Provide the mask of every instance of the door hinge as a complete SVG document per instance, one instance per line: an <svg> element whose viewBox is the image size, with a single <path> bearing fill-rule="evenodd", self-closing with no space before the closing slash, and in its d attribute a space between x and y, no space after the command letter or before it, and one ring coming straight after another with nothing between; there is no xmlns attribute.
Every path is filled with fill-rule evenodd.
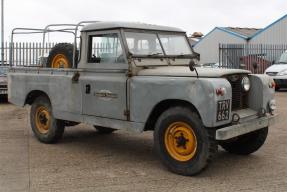
<svg viewBox="0 0 287 192"><path fill-rule="evenodd" d="M128 110L124 110L124 114L127 118L127 120L130 120L130 111Z"/></svg>

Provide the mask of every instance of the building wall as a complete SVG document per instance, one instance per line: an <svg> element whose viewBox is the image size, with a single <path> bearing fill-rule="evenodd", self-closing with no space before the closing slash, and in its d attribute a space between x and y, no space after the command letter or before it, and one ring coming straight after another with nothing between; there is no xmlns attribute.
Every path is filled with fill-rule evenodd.
<svg viewBox="0 0 287 192"><path fill-rule="evenodd" d="M287 44L287 15L286 15L283 17L278 21L277 22L270 25L266 28L257 34L252 38L250 39L249 43L252 44Z"/></svg>
<svg viewBox="0 0 287 192"><path fill-rule="evenodd" d="M237 44L246 43L246 40L242 38L216 28L208 34L198 43L194 46L194 50L200 54L200 59L201 57L200 63L209 63L218 62L219 60L219 44Z"/></svg>

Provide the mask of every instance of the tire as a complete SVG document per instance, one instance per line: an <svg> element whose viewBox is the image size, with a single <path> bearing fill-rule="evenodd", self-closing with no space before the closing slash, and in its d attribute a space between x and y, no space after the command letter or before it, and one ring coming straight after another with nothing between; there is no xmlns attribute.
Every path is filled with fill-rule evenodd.
<svg viewBox="0 0 287 192"><path fill-rule="evenodd" d="M265 127L265 128L246 134L238 137L234 139L228 140L221 143L220 144L222 148L231 153L235 154L244 155L248 155L255 152L256 151L263 145L267 137L268 133L268 127Z"/></svg>
<svg viewBox="0 0 287 192"><path fill-rule="evenodd" d="M54 46L49 53L49 55L47 59L46 67L51 68L72 68L73 66L73 55L74 45L69 43L59 43ZM75 61L77 61L77 56L78 54L76 52L76 57Z"/></svg>
<svg viewBox="0 0 287 192"><path fill-rule="evenodd" d="M154 141L155 149L163 164L171 171L178 174L183 175L194 175L200 173L211 161L214 155L217 151L217 144L215 140L214 134L215 132L207 129L203 126L202 122L196 113L188 108L184 107L172 107L167 110L161 114L157 121L155 126L154 137Z"/></svg>
<svg viewBox="0 0 287 192"><path fill-rule="evenodd" d="M54 143L58 141L62 136L63 135L65 126L64 125L64 121L58 120L53 117L51 104L48 98L44 96L39 96L41 97L36 98L31 107L30 120L31 126L34 133L36 137L40 142L47 143Z"/></svg>
<svg viewBox="0 0 287 192"><path fill-rule="evenodd" d="M95 129L101 134L109 134L117 130L115 129L110 128L99 126L94 126Z"/></svg>

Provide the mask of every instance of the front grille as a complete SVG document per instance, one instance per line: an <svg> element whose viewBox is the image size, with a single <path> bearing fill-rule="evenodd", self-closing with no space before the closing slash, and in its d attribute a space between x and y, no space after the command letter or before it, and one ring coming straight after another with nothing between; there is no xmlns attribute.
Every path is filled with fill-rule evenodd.
<svg viewBox="0 0 287 192"><path fill-rule="evenodd" d="M266 72L267 75L272 76L276 76L278 72Z"/></svg>
<svg viewBox="0 0 287 192"><path fill-rule="evenodd" d="M242 75L230 75L232 76L228 76L227 79L230 83L232 88L232 109L233 111L236 110L248 108L248 93L243 90L242 91L241 81L244 76Z"/></svg>

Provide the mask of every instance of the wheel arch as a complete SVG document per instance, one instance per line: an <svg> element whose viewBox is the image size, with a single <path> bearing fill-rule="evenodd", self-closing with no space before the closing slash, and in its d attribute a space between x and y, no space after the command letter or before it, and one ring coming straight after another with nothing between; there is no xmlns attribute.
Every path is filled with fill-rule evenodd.
<svg viewBox="0 0 287 192"><path fill-rule="evenodd" d="M48 94L43 91L39 90L34 90L30 92L29 92L26 97L24 104L24 105L28 104L31 105L35 100L37 98L40 96L44 96L48 98L50 102L50 99L48 95Z"/></svg>
<svg viewBox="0 0 287 192"><path fill-rule="evenodd" d="M144 131L153 130L154 130L154 126L157 120L162 113L168 109L172 107L179 106L186 107L190 109L198 115L201 120L201 116L199 112L195 106L191 103L187 101L183 100L173 99L166 99L168 100L164 100L155 105L154 107L149 115L144 128Z"/></svg>

